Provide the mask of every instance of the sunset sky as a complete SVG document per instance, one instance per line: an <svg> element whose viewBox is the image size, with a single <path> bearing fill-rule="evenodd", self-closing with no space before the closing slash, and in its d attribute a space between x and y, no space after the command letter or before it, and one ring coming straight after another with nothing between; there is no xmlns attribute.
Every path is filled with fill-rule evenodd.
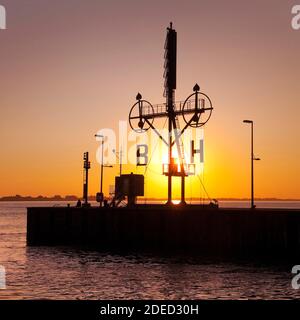
<svg viewBox="0 0 300 320"><path fill-rule="evenodd" d="M97 144L93 135L102 128L111 128L117 131L120 120L126 121L137 92L141 92L144 98L154 103L163 103L163 48L168 24L171 20L178 34L178 64L176 100L184 100L192 91L194 84L198 82L202 90L211 97L214 107L212 118L205 127L205 159L203 179L207 190L211 198L226 197L250 197L250 127L242 123L243 119L252 119L255 123L255 154L263 159L255 164L256 197L300 198L300 32L291 28L291 8L297 1L268 0L250 1L233 0L225 1L203 0L167 1L119 0L0 0L7 10L7 30L0 30L0 142L1 146L0 173L0 196L19 194L26 195L82 194L82 153L90 151L92 164L90 183L90 194L95 194L99 188L99 165L96 161ZM162 197L167 195L167 178L159 174L157 168L149 168L146 179L146 197ZM187 179L187 196L204 194L196 177ZM105 193L113 182L113 178L118 172L118 166L105 170ZM125 165L124 172L133 170Z"/></svg>

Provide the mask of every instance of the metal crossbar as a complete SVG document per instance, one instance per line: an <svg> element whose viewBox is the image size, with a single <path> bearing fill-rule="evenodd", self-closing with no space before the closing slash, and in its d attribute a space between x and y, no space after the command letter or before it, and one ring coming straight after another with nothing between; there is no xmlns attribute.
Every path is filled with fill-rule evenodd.
<svg viewBox="0 0 300 320"><path fill-rule="evenodd" d="M155 118L166 117L168 114L167 110L166 103L162 103L164 104L157 104L152 106L150 105L142 105L141 111L141 115L131 117L131 119L138 119L142 117L142 118L149 119ZM186 114L190 114L195 113L195 100L190 100L186 102L185 110L183 112L182 110L183 104L184 106L184 101L179 101L174 103L174 111L175 115L179 115L183 113ZM205 99L201 98L197 100L199 101L198 106L197 111L202 112L204 112L208 110L212 110L212 108L205 108Z"/></svg>

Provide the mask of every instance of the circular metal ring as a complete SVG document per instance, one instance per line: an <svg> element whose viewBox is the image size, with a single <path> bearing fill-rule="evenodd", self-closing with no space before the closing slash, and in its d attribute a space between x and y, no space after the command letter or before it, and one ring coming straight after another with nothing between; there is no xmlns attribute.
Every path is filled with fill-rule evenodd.
<svg viewBox="0 0 300 320"><path fill-rule="evenodd" d="M187 97L181 109L182 115L185 122L187 124L191 127L196 128L202 127L203 126L208 122L211 117L213 108L212 105L211 99L205 94L201 92L194 92L194 93ZM198 95L198 99L200 99L202 95L203 98L208 101L210 107L206 108L202 108L196 109L195 107L195 111L190 119L187 119L186 114L187 116L187 109L186 109L188 102L189 101L191 97ZM201 115L205 113L207 110L208 112L208 116L203 121L199 122L201 119ZM193 111L192 107L190 110Z"/></svg>
<svg viewBox="0 0 300 320"><path fill-rule="evenodd" d="M132 107L129 114L129 122L131 129L138 133L142 133L145 132L150 129L151 125L152 125L154 120L153 116L154 112L154 109L150 102L149 102L145 100L138 100Z"/></svg>

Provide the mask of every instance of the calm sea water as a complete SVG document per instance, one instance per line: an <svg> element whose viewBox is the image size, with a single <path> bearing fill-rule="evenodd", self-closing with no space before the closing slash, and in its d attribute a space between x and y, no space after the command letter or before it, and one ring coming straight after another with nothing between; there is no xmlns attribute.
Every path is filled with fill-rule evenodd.
<svg viewBox="0 0 300 320"><path fill-rule="evenodd" d="M197 261L190 258L176 257L163 258L152 256L120 256L63 247L57 248L40 247L36 248L26 248L26 206L54 206L53 202L42 203L34 202L0 202L0 264L6 268L6 290L0 290L0 299L291 299L300 298L300 291L292 289L291 284L292 275L291 273L292 265L262 265L247 263ZM299 207L300 202L286 203L262 203L258 206L276 206ZM245 202L220 204L228 206L245 206Z"/></svg>

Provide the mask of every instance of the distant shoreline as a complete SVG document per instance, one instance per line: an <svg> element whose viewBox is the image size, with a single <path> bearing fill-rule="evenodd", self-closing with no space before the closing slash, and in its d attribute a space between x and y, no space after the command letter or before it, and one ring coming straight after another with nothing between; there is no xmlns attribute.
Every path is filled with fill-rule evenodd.
<svg viewBox="0 0 300 320"><path fill-rule="evenodd" d="M31 201L52 201L60 202L70 201L68 202L76 201L80 198L74 195L70 195L63 197L58 195L51 197L40 196L36 197L28 196L22 196L16 195L18 196L5 196L1 198L0 197L0 202L4 202ZM300 199L292 199L270 198L256 198L255 201L300 201ZM250 199L248 198L217 198L218 201L250 201ZM141 200L148 201L166 201L166 199L160 198L144 198ZM88 201L96 201L96 200L95 196L90 196ZM199 198L193 198L190 200L195 201L199 201ZM200 199L205 201L209 201L209 199Z"/></svg>
<svg viewBox="0 0 300 320"><path fill-rule="evenodd" d="M0 198L0 201L23 201L77 201L79 198L76 196L71 195L71 196L62 197L60 196L48 197L40 196L36 197L28 196L7 196Z"/></svg>

